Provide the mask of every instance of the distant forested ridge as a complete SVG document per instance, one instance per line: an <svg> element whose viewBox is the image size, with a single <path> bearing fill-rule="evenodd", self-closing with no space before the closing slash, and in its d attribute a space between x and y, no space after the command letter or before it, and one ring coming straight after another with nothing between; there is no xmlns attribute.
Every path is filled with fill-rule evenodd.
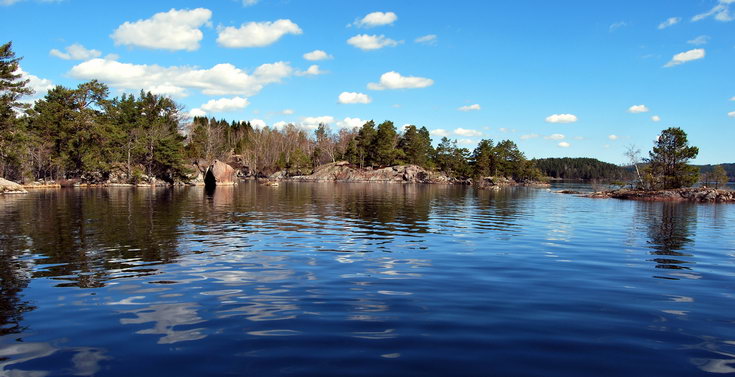
<svg viewBox="0 0 735 377"><path fill-rule="evenodd" d="M592 158L544 158L542 159L534 159L535 166L545 175L552 178L561 179L588 180L625 180L631 176L631 172L628 168L605 162Z"/></svg>
<svg viewBox="0 0 735 377"><path fill-rule="evenodd" d="M720 166L724 169L727 174L729 181L735 181L735 163L722 163L724 164L710 165L712 164L704 165L692 165L699 168L701 174L705 174L712 173L716 166Z"/></svg>

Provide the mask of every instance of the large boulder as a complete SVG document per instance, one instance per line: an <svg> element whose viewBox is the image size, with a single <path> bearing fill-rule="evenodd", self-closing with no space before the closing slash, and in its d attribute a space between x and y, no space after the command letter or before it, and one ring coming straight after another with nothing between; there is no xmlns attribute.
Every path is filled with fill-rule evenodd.
<svg viewBox="0 0 735 377"><path fill-rule="evenodd" d="M229 165L219 160L215 160L209 167L206 172L204 180L206 185L210 186L215 185L234 185L235 169Z"/></svg>
<svg viewBox="0 0 735 377"><path fill-rule="evenodd" d="M0 179L0 194L26 193L28 192L19 184L2 178Z"/></svg>

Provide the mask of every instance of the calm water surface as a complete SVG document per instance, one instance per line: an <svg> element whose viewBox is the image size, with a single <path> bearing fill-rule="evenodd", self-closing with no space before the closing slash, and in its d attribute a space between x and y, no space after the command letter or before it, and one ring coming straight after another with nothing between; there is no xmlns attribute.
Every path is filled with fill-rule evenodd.
<svg viewBox="0 0 735 377"><path fill-rule="evenodd" d="M274 188L245 183L235 187L163 189L103 189L36 191L24 196L0 196L0 376L203 376L218 375L419 376L691 376L735 373L735 205L702 205L586 199L539 189L516 188L494 192L438 185L326 184L285 184Z"/></svg>

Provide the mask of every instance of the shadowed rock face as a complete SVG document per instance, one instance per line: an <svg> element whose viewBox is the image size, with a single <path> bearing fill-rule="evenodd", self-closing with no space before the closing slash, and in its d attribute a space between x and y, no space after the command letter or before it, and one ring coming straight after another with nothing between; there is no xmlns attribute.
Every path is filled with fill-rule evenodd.
<svg viewBox="0 0 735 377"><path fill-rule="evenodd" d="M230 185L234 184L235 170L229 165L219 160L215 160L209 167L206 172L204 181L206 186L223 185Z"/></svg>

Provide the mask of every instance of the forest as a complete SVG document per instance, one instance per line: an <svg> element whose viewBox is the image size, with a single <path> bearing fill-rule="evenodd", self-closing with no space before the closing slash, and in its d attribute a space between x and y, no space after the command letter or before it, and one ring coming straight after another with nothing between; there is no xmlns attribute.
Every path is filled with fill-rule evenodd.
<svg viewBox="0 0 735 377"><path fill-rule="evenodd" d="M632 178L632 168L622 167L614 164L603 162L593 158L566 158L551 158L535 159L534 162L544 175L552 178L574 180L594 180L617 181L622 181Z"/></svg>
<svg viewBox="0 0 735 377"><path fill-rule="evenodd" d="M188 181L196 163L201 166L217 159L225 161L239 160L251 175L266 176L281 169L291 174L307 174L321 164L343 160L362 168L382 167L400 164L415 164L424 168L442 171L453 177L502 176L518 180L537 179L542 175L511 140L496 142L485 139L472 151L445 137L434 147L428 130L424 127L409 126L399 131L390 120L377 124L371 120L358 128L333 130L323 123L312 131L292 125L277 128L255 127L248 122L231 122L204 117L189 118L181 106L170 98L143 91L136 96L127 94L112 98L107 85L93 80L71 88L57 86L32 104L23 100L33 92L18 71L20 58L15 57L11 44L0 45L0 177L21 182L76 180L86 183L100 183L110 181L136 183L160 180L171 183Z"/></svg>

